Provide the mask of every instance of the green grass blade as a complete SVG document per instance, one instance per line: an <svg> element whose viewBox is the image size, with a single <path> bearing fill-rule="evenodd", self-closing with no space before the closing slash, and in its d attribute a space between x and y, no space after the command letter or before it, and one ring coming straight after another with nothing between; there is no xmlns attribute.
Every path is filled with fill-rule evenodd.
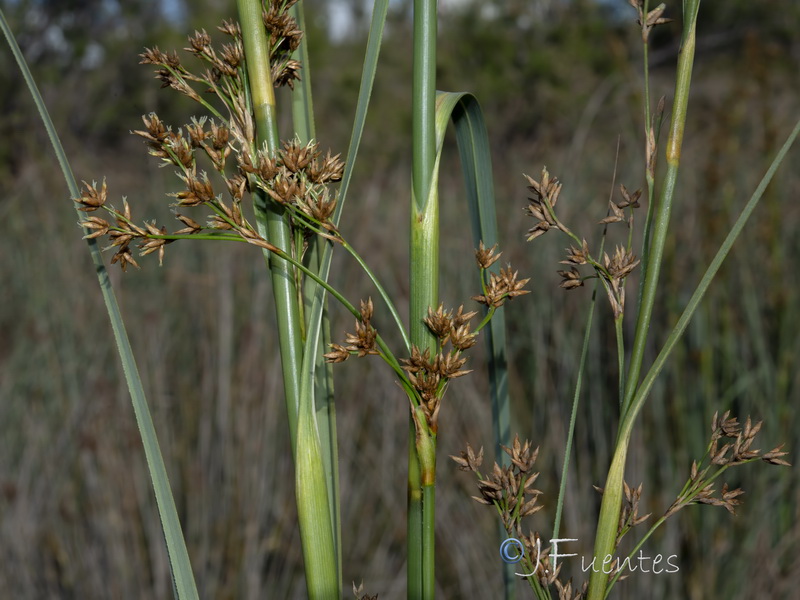
<svg viewBox="0 0 800 600"><path fill-rule="evenodd" d="M325 394L329 399L332 392L329 365L322 365L320 349L325 348L330 337L327 328L325 292L320 285L306 288L306 297L310 304L302 370L298 433L298 448L304 448L302 456L298 453L298 489L308 483L299 479L300 471L317 469L328 461L322 459L326 452L330 458L336 460L336 443L334 403L320 402L319 394ZM374 82L388 7L388 0L377 0L374 7L353 128L342 181L340 186L336 211L333 218L334 223L338 224L346 197L362 135ZM327 473L325 495L329 503L329 510L333 512L331 538L336 546L339 564L337 582L341 576L341 556L339 512L333 505L338 503L338 475L332 470L338 467L338 460ZM299 134L314 135L310 97L309 93L300 107L295 108L296 130ZM322 241L318 244L319 257L315 269L322 280L328 280L333 248L330 243ZM331 385L324 389L311 385L321 380L329 381ZM326 370L326 377L319 377L315 374L318 368ZM311 515L319 511L319 506L305 508ZM304 495L314 496L322 491L304 490ZM333 593L332 588L319 592L323 594ZM315 402L319 406L315 415L313 408ZM309 543L319 543L319 540L309 540ZM301 469L301 459L306 468ZM339 593L340 583L335 592Z"/></svg>
<svg viewBox="0 0 800 600"><path fill-rule="evenodd" d="M342 560L338 449L334 395L333 365L325 362L322 356L329 346L331 340L327 298L323 293L321 314L313 311L313 301L320 286L310 278L305 278L303 295L306 319L306 333L317 323L321 330L314 337L319 340L316 349L306 344L303 355L304 359L303 377L309 377L310 381L301 380L301 395L305 386L313 382L313 395L310 400L315 411L320 448L327 487L327 495L335 549L337 560L338 588L342 590ZM305 145L316 138L311 85L311 75L307 39L305 35L293 57L301 63L303 75L292 92L292 112L295 134ZM309 248L305 263L318 274L322 265L322 255L327 244L325 238L317 237ZM299 2L290 9L301 31L306 31L303 2ZM304 363L313 359L313 368L307 368Z"/></svg>
<svg viewBox="0 0 800 600"><path fill-rule="evenodd" d="M300 308L297 296L293 269L285 259L274 256L269 260L275 298L285 395L295 460L296 497L308 595L312 599L338 599L340 594L337 552L333 538L328 489L313 405L313 386L302 376L304 363ZM256 0L237 0L259 144L266 143L272 155L277 152L278 140L275 112L275 100L270 68L267 36L262 21L261 1ZM255 209L260 233L281 249L288 250L291 240L285 210L265 198L262 193L255 197Z"/></svg>
<svg viewBox="0 0 800 600"><path fill-rule="evenodd" d="M696 42L697 13L699 8L700 0L684 0L684 33L679 57L673 111L667 145L667 168L658 205L653 216L652 231L652 240L647 252L647 261L641 286L641 299L638 309L637 320L626 382L623 409L627 410L640 380L640 374L650 329L650 323L657 293L660 270L664 252L680 162L681 150L687 113ZM596 574L595 579L599 580L600 576Z"/></svg>
<svg viewBox="0 0 800 600"><path fill-rule="evenodd" d="M118 304L96 240L86 239L111 324L117 349L122 363L124 374L131 398L149 472L153 486L168 552L175 596L180 600L189 600L199 598L174 499L172 495L165 466L139 374ZM55 128L29 69L1 10L0 11L0 25L24 77L46 129L72 198L77 198L81 194ZM85 215L76 209L79 218L83 220Z"/></svg>
<svg viewBox="0 0 800 600"><path fill-rule="evenodd" d="M346 198L363 132L374 82L389 2L385 0L376 0L370 29L355 116L343 177L339 191L336 210L332 219L335 225L338 225ZM333 245L325 242L319 265L318 277L327 282L332 257ZM309 312L309 324L319 320L324 309L324 294L315 292L313 296L312 308ZM322 329L309 328L306 341L306 354L318 345ZM303 373L308 373L311 365L307 365ZM310 374L313 378L313 369Z"/></svg>
<svg viewBox="0 0 800 600"><path fill-rule="evenodd" d="M472 94L439 92L437 104L437 154L441 151L447 122L453 120L465 182L467 198L472 222L473 243L476 248L481 240L488 248L497 243L497 224L490 151L485 123L479 103ZM506 445L510 444L510 427L504 311L497 311L487 328L486 340L489 351L489 370L493 412L493 427L495 435L496 453L499 461L506 461L508 457L500 448L501 444ZM496 262L490 269L496 272L499 268Z"/></svg>
<svg viewBox="0 0 800 600"><path fill-rule="evenodd" d="M488 248L497 243L497 225L491 159L487 132L481 108L475 97L466 93L451 93L439 92L437 98L437 158L440 154L447 122L452 120L455 129L465 183L473 234L473 243L476 248L481 240ZM505 467L510 461L508 455L501 450L501 445L509 446L511 441L510 426L510 400L508 391L505 322L504 311L497 311L486 329L486 341L489 360L489 372L495 452L498 462ZM514 565L505 563L504 578L507 598L512 596L515 583ZM495 263L490 269L496 272L500 267ZM501 526L501 537L506 537Z"/></svg>
<svg viewBox="0 0 800 600"><path fill-rule="evenodd" d="M683 312L653 364L642 381L621 421L617 444L605 488L601 510L596 545L603 544L609 548L613 547L621 501L621 493L608 494L621 489L623 482L625 457L636 417L644 404L658 375L683 334L712 281L760 200L775 173L800 133L800 121L798 121L789 137L773 161L764 177L737 219L734 225L709 266ZM591 596L592 586L589 598L604 598L608 591L604 583L603 588L597 588L596 596ZM603 523L612 524L602 528Z"/></svg>
<svg viewBox="0 0 800 600"><path fill-rule="evenodd" d="M293 121L295 132L304 143L316 138L311 87L311 75L308 49L307 36L304 36L293 56L295 60L301 61L302 69L302 78L295 85L292 95L292 107ZM304 4L301 0L290 9L290 14L296 21L300 30L306 32L304 12L303 8Z"/></svg>
<svg viewBox="0 0 800 600"><path fill-rule="evenodd" d="M633 423L649 393L656 378L662 369L667 359L680 339L715 276L763 195L779 166L800 133L800 120L798 122L771 164L759 185L743 209L702 278L660 352L639 386L629 409L623 416L621 427L621 436L632 428Z"/></svg>

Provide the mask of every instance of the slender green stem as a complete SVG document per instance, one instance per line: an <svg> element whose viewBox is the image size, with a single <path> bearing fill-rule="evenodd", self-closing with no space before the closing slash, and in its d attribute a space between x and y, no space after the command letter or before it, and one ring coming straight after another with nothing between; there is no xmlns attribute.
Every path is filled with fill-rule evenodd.
<svg viewBox="0 0 800 600"><path fill-rule="evenodd" d="M623 408L628 407L638 386L651 319L657 293L660 269L663 257L680 161L681 148L685 126L695 47L697 10L700 0L687 0L688 8L685 9L684 17L687 21L678 64L676 87L670 132L667 144L667 171L659 203L655 210L652 242L648 250L645 275L626 384Z"/></svg>
<svg viewBox="0 0 800 600"><path fill-rule="evenodd" d="M628 410L624 413L620 429L620 435L628 434L637 415L648 395L657 377L686 328L715 276L760 200L777 169L800 133L800 121L798 121L757 188L744 208L706 271L678 321L671 332L664 345L636 392Z"/></svg>
<svg viewBox="0 0 800 600"><path fill-rule="evenodd" d="M635 398L638 402L637 411L644 399L637 390L651 318L656 296L659 273L662 262L680 160L680 154L687 113L689 92L694 55L697 14L700 0L687 0L684 4L684 32L678 64L675 97L667 153L667 173L659 204L654 215L653 236L647 259L646 274L628 373L622 410L623 418L618 432L616 446L604 490L594 547L594 558L602 563L605 557L613 554L622 499L625 463L633 421L631 408ZM605 597L608 577L601 568L591 572L587 600L601 600Z"/></svg>
<svg viewBox="0 0 800 600"><path fill-rule="evenodd" d="M411 342L408 334L400 316L399 312L390 296L373 270L368 265L361 256L350 243L337 232L335 239L356 261L371 281L388 308L391 315L403 340L407 352L410 353L411 349ZM331 234L321 227L319 223L306 215L300 211L295 211L294 214L297 219L301 220L313 231L318 234L331 236Z"/></svg>
<svg viewBox="0 0 800 600"><path fill-rule="evenodd" d="M388 308L391 315L403 340L406 349L410 354L411 348L411 341L397 309L390 296L381 283L371 268L366 263L363 259L347 241L341 240L343 246L353 257L370 279Z"/></svg>
<svg viewBox="0 0 800 600"><path fill-rule="evenodd" d="M331 342L327 295L320 298L318 284L309 278L303 283L303 321L308 332L304 348L304 361L313 363L304 368L304 376L313 378L314 401L326 477L329 492L328 497L336 549L338 573L342 574L342 546L338 446L334 390L333 365L324 360L323 356ZM306 145L316 138L313 109L310 66L307 35L305 35L292 57L302 65L303 75L292 91L292 117L295 135ZM318 236L310 245L303 262L327 281L327 275L324 271L324 253L328 245L324 238ZM300 30L306 32L304 2L299 2L289 9ZM316 311L315 305L319 301L322 310ZM318 321L319 335L313 335Z"/></svg>
<svg viewBox="0 0 800 600"><path fill-rule="evenodd" d="M585 326L584 336L577 378L573 399L566 445L560 483L553 528L553 538L558 538L564 502L566 494L567 478L570 463L572 442L577 418L580 395L582 387L583 375L588 355L589 343L594 313L596 305L599 282L596 282L593 292Z"/></svg>
<svg viewBox="0 0 800 600"><path fill-rule="evenodd" d="M623 322L624 312L614 319L615 329L615 334L617 346L619 389L619 398L620 408L621 410L624 400L625 378L625 356L624 339Z"/></svg>

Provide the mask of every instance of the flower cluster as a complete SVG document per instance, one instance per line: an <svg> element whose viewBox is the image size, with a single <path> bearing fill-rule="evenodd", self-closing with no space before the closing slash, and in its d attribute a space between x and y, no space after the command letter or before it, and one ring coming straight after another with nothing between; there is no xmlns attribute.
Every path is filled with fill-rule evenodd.
<svg viewBox="0 0 800 600"><path fill-rule="evenodd" d="M758 460L779 466L791 466L783 457L788 453L782 450L783 444L765 453L752 447L755 438L762 426L762 421L753 424L749 416L743 428L728 410L719 418L716 412L712 420L712 435L707 450L708 465L703 468L702 462L693 461L689 478L680 494L666 512L663 518L668 518L686 506L693 504L704 504L723 507L734 515L735 507L741 503L739 498L744 492L741 488L729 489L728 483L724 484L718 495L716 495L714 480L730 467L737 466Z"/></svg>
<svg viewBox="0 0 800 600"><path fill-rule="evenodd" d="M107 204L107 185L87 184L77 201L81 210L88 212L102 208L112 215L111 221L92 215L79 224L86 228L88 239L107 235L117 252L111 260L125 269L129 264L138 267L131 250L131 243L138 241L141 256L157 252L161 263L167 245L179 239L208 237L246 242L274 252L280 252L252 226L244 214L242 203L246 193L259 190L287 210L292 228L300 228L305 238L317 234L338 242L338 234L331 221L337 200L327 185L341 180L344 166L338 155L322 157L317 143L302 144L296 140L286 142L273 158L266 148L255 150L255 129L242 74L245 67L241 31L237 22L225 21L218 29L232 40L218 48L213 47L210 35L203 29L189 37L188 52L207 65L205 71L195 74L182 63L177 53L147 48L141 56L141 63L157 66L156 76L163 84L195 100L211 113L213 117L192 118L189 124L177 129L168 126L154 112L143 117L144 128L133 132L144 140L149 153L166 166L176 167L184 188L170 195L176 199L176 207L202 207L212 210L204 226L183 214L175 214L184 227L172 233L152 222L133 223L127 201L122 212ZM269 35L272 64L278 69L272 74L276 80L291 86L300 65L287 57L297 48L302 35L287 11L295 1L271 1L262 16ZM227 119L199 93L197 84L203 84L204 91L216 95L228 110ZM219 178L213 178L197 167L204 162L211 165ZM225 191L230 201L223 199ZM304 250L292 247L292 252Z"/></svg>
<svg viewBox="0 0 800 600"><path fill-rule="evenodd" d="M529 441L522 442L516 435L511 447L502 446L503 451L509 456L511 464L503 468L494 462L491 473L484 475L480 470L483 460L483 447L476 453L470 445L457 456L451 456L460 470L473 472L478 480L477 484L480 495L472 497L480 504L494 506L500 515L503 526L508 534L521 542L524 547L524 566L535 573L535 585L546 587L555 584L559 600L579 600L585 596L586 587L573 591L571 581L564 583L560 581L559 576L563 562L554 570L549 557L551 548L543 548L540 536L536 531L523 534L522 519L538 512L542 507L538 502L541 491L532 487L540 473L532 471L538 456L538 448L533 448Z"/></svg>
<svg viewBox="0 0 800 600"><path fill-rule="evenodd" d="M472 498L482 504L495 506L500 513L504 528L510 534L522 537L522 519L539 511L542 507L537 504L538 498L542 492L532 487L539 474L531 472L538 456L538 448L534 449L529 441L521 442L516 435L511 447L502 446L503 450L511 459L511 464L501 468L495 461L491 473L487 476L482 475L479 469L483 460L483 448L476 454L468 443L466 451L462 451L460 457L453 456L449 457L456 462L460 470L473 472L477 476L480 495Z"/></svg>
<svg viewBox="0 0 800 600"><path fill-rule="evenodd" d="M488 250L481 241L479 247L476 251L476 262L481 270L482 294L473 296L472 299L492 309L500 308L508 299L528 294L528 290L523 289L530 279L518 280L518 271L512 271L510 264L505 269L501 268L499 273L489 271L490 266L498 260L502 253L496 253L497 244Z"/></svg>
<svg viewBox="0 0 800 600"><path fill-rule="evenodd" d="M569 266L569 270L559 270L558 274L562 277L561 287L568 290L583 286L586 280L592 277L600 278L607 293L615 318L619 318L624 313L625 297L624 281L640 262L628 247L618 245L612 257L604 252L601 259L596 259L591 255L587 241L579 238L556 216L555 209L563 185L544 168L539 182L526 175L529 184L528 189L532 194L529 198L529 203L525 210L527 214L537 220L536 225L528 231L528 242L553 229L560 230L576 243L567 249L565 258L561 263ZM630 193L624 185L620 187L622 198L619 202L609 201L609 215L599 223L606 225L614 223L625 222L631 228L633 224L633 209L638 208L641 190ZM578 267L588 265L595 271L593 276L584 276ZM630 213L626 219L625 209L629 209Z"/></svg>
<svg viewBox="0 0 800 600"><path fill-rule="evenodd" d="M302 144L296 139L284 143L282 148L274 158L270 157L268 150L264 147L252 157L246 149L239 154L239 167L241 172L249 176L254 185L265 192L272 200L288 209L291 216L293 226L315 232L337 242L336 230L331 221L336 205L336 198L330 195L327 185L342 180L344 164L339 155L334 156L329 152L323 158L317 143Z"/></svg>
<svg viewBox="0 0 800 600"><path fill-rule="evenodd" d="M360 317L356 320L355 333L346 335L345 345L331 343L331 352L323 355L328 362L336 363L343 362L353 355L360 357L371 355L379 355L380 353L376 347L377 331L371 324L373 313L373 304L370 297L366 302L361 300Z"/></svg>
<svg viewBox="0 0 800 600"><path fill-rule="evenodd" d="M448 381L467 374L471 371L462 369L467 360L461 353L476 344L476 333L470 330L470 321L477 313L473 311L464 313L462 305L455 311L447 311L441 304L435 312L430 307L425 322L428 329L438 338L438 352L432 357L429 348L422 351L416 346L412 344L410 357L401 361L409 382L418 395L421 408L431 432L435 434L438 429L438 414Z"/></svg>

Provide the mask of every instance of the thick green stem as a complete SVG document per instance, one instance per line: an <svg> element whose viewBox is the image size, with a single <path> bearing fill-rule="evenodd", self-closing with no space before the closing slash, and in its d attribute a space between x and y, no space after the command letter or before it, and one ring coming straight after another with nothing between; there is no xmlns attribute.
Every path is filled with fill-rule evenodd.
<svg viewBox="0 0 800 600"><path fill-rule="evenodd" d="M414 0L413 109L413 156L411 220L410 311L411 343L422 349L430 348L432 352L436 352L436 339L427 329L423 321L429 307L438 305L438 203L435 178L436 147L435 124L435 107L436 95L435 80L436 58L437 0ZM410 439L414 441L409 447L408 598L413 600L434 598L434 534L435 438L419 420L416 425L412 417Z"/></svg>
<svg viewBox="0 0 800 600"><path fill-rule="evenodd" d="M296 493L300 530L303 550L308 597L313 599L338 600L340 593L338 562L329 502L329 491L323 464L322 450L313 407L313 390L310 385L302 386L301 377L303 372L302 323L294 270L287 261L265 251L271 271L276 309L285 394L293 452L296 463ZM244 44L252 106L255 118L258 146L265 144L271 155L277 154L279 141L275 117L275 99L270 70L268 40L262 20L262 3L258 0L237 0ZM283 209L269 200L262 191L255 194L254 208L260 235L285 252L289 253L292 241L289 224Z"/></svg>
<svg viewBox="0 0 800 600"><path fill-rule="evenodd" d="M261 3L255 0L237 0L247 61L248 76L259 145L266 142L271 155L277 152L279 144L275 115L275 97L271 79L267 36L261 20ZM288 263L276 257L270 257L266 249L264 253L269 262L272 274L273 290L278 318L278 332L281 351L283 379L293 447L296 433L300 388L300 374L302 359L301 330L295 281ZM282 250L289 252L291 241L289 227L283 215L284 211L273 202L269 202L264 192L258 192L255 196L255 214L260 235Z"/></svg>

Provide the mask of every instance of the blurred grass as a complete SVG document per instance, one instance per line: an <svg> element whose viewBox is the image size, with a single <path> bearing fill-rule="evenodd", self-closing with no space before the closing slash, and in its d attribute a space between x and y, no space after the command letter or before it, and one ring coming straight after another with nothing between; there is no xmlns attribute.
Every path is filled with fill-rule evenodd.
<svg viewBox="0 0 800 600"><path fill-rule="evenodd" d="M171 589L163 543L133 418L99 298L79 291L93 277L64 192L25 98L12 95L15 118L30 133L14 137L14 158L3 166L0 254L0 591L22 598L169 598ZM144 258L144 270L114 275L156 421L203 598L302 598L305 594L269 285L255 250L230 246L173 244L162 268ZM621 146L617 180L632 189L641 185L642 159L637 55L626 33L613 30L584 38L618 57L612 68L599 69L579 50L554 66L540 56L528 74L512 68L530 58L511 46L502 76L514 93L496 98L479 93L497 85L477 68L458 72L448 65L448 37L441 42L442 88L476 90L486 111L495 162L501 248L520 273L532 277L534 294L507 306L515 420L519 433L539 444L544 510L531 523L546 536L552 515L577 358L588 291L562 292L555 273L564 245L547 237L530 245L523 243L525 190L521 172L536 174L543 164L564 182L562 219L591 241L599 235L619 135ZM665 510L703 449L715 409L765 420L761 449L785 441L794 458L800 443L798 407L800 340L800 242L800 161L795 150L779 173L743 239L738 243L645 410L631 450L631 483L644 482L644 512ZM796 113L800 77L788 57L795 45L755 29L721 50L701 51L687 127L683 169L656 327L666 335L740 205L753 189ZM790 597L800 583L800 481L796 470L751 465L728 482L747 491L737 517L704 506L686 509L646 546L649 554L678 554L681 571L678 576L636 574L618 588L619 598ZM406 407L402 394L378 363L359 361L337 367L345 582L364 579L367 590L388 599L404 596ZM400 20L385 50L384 67L397 76L379 75L370 122L341 229L381 275L403 314L407 311L408 124L402 90L392 87L409 69ZM581 540L571 550L589 555L599 497L591 488L605 475L616 411L616 366L609 312L603 307L596 320L562 531ZM492 515L469 499L473 483L442 460L438 494L438 587L442 598L493 598L502 590ZM78 82L88 74L75 69L43 83L45 97L55 106L80 178L108 178L112 197L128 195L135 215L166 217L169 175L145 160L142 145L108 134L113 143L71 127L69 106L81 104ZM442 225L442 297L454 305L476 293L455 151L441 170ZM318 50L313 58L320 139L344 151L355 86L348 64L356 41ZM471 382L456 382L442 409L441 456L458 453L466 442L491 447L490 408L481 352L476 348ZM373 293L358 269L339 252L332 277L353 299ZM674 61L663 60L654 71L654 97L667 92ZM568 53L578 39L574 31L547 37L552 53ZM351 327L352 317L333 309L332 333ZM111 125L121 132L140 127L136 116L121 116ZM150 111L155 83L132 110Z"/></svg>

